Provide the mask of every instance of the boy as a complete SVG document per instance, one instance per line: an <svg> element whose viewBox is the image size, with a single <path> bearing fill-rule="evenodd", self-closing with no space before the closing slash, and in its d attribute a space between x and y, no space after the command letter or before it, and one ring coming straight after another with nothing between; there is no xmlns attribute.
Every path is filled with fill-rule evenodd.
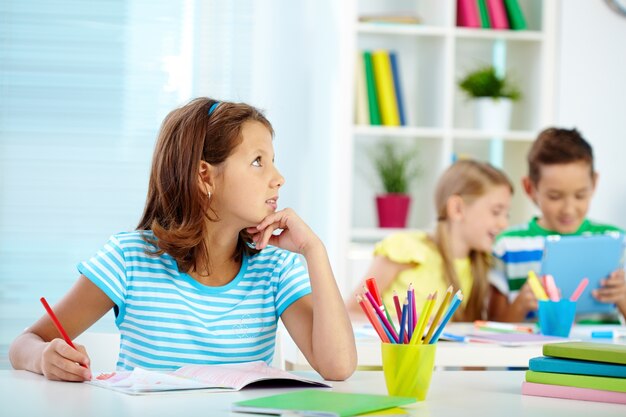
<svg viewBox="0 0 626 417"><path fill-rule="evenodd" d="M594 169L592 148L576 129L549 128L541 132L531 148L527 157L529 175L521 180L525 191L541 211L541 216L531 219L529 223L520 227L507 230L497 237L494 248L495 268L490 277L492 292L489 308L489 316L492 320L515 322L524 321L530 311L537 311L537 301L525 279L530 269L539 274L543 249L546 235L565 235L598 234L613 232L624 233L619 228L589 221L586 217L597 181L597 174ZM626 317L626 286L623 269L619 269L602 281L603 287L592 291L593 296L602 302L615 304L621 313Z"/></svg>

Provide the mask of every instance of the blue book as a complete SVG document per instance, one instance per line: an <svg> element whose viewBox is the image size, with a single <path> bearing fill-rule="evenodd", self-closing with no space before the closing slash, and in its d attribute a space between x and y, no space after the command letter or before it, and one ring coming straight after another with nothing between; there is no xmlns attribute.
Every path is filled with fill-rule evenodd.
<svg viewBox="0 0 626 417"><path fill-rule="evenodd" d="M621 378L626 378L626 365L596 362L554 358L550 357L536 357L529 360L529 369L533 371L540 372L557 373L612 377Z"/></svg>
<svg viewBox="0 0 626 417"><path fill-rule="evenodd" d="M396 97L399 116L401 126L406 126L407 124L405 111L402 96L397 57L396 53L392 51L389 51L389 55L392 72L392 75L394 83L394 88Z"/></svg>

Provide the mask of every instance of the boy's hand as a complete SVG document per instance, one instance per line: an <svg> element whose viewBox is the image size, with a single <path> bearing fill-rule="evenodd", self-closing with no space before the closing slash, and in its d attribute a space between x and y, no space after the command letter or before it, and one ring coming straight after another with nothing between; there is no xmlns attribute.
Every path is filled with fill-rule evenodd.
<svg viewBox="0 0 626 417"><path fill-rule="evenodd" d="M256 249L263 249L269 244L284 249L301 254L306 256L307 249L316 244L321 242L317 236L301 218L291 208L287 208L268 215L258 226L246 228L247 232L251 234L256 245ZM279 235L274 235L273 232L278 229L282 229Z"/></svg>
<svg viewBox="0 0 626 417"><path fill-rule="evenodd" d="M532 291L530 286L528 282L525 282L514 301L512 303L512 309L522 314L522 317L525 317L528 312L532 311L536 311L538 308L538 303L537 299Z"/></svg>
<svg viewBox="0 0 626 417"><path fill-rule="evenodd" d="M624 269L618 269L611 274L608 278L600 281L602 288L592 290L592 295L600 302L617 304L622 311L626 306L626 283Z"/></svg>
<svg viewBox="0 0 626 417"><path fill-rule="evenodd" d="M45 377L51 380L55 380L81 382L87 380L91 380L92 376L90 369L80 366L81 363L89 366L89 358L84 346L75 343L76 349L70 346L63 340L57 338L49 342L42 353L41 371Z"/></svg>

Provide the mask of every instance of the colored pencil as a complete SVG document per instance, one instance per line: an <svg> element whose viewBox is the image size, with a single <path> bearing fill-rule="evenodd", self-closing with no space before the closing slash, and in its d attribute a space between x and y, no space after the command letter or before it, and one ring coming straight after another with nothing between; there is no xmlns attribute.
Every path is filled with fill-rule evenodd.
<svg viewBox="0 0 626 417"><path fill-rule="evenodd" d="M429 294L427 297L420 314L420 317L416 326L410 339L410 344L417 344L419 340L423 337L424 322L427 318L427 312L432 302L432 294ZM419 333L421 329L422 333Z"/></svg>
<svg viewBox="0 0 626 417"><path fill-rule="evenodd" d="M63 338L66 343L74 349L77 350L75 346L58 319L45 298L46 297L41 297L40 300L52 321L54 325L57 329ZM87 368L86 364L80 364L82 367Z"/></svg>
<svg viewBox="0 0 626 417"><path fill-rule="evenodd" d="M589 281L588 278L583 278L573 293L570 298L570 301L576 302L588 284Z"/></svg>
<svg viewBox="0 0 626 417"><path fill-rule="evenodd" d="M408 338L405 330L406 326L407 317L408 309L408 300L405 298L403 305L400 329L399 339L401 342L399 343L406 343L407 340L408 342Z"/></svg>
<svg viewBox="0 0 626 417"><path fill-rule="evenodd" d="M414 293L412 283L410 283L407 290L408 309L407 324L407 332L409 340L411 339L414 330L415 322L415 315L414 302L415 304Z"/></svg>
<svg viewBox="0 0 626 417"><path fill-rule="evenodd" d="M373 310L369 309L367 305L364 301L361 296L357 295L356 298L358 303L361 307L368 319L383 342L389 343L389 340L382 328L380 323L378 319L374 315Z"/></svg>
<svg viewBox="0 0 626 417"><path fill-rule="evenodd" d="M473 322L475 327L481 329L508 332L534 333L534 328L527 326L520 326L515 324L489 321L477 320Z"/></svg>
<svg viewBox="0 0 626 417"><path fill-rule="evenodd" d="M402 309L400 305L399 298L395 290L393 292L393 299L396 312L398 318L398 322L401 323L402 319Z"/></svg>
<svg viewBox="0 0 626 417"><path fill-rule="evenodd" d="M371 278L366 279L366 285L369 291L372 295L376 301L378 306L382 306L383 302L382 303L382 298L378 289L378 287L376 281L374 277L369 277Z"/></svg>
<svg viewBox="0 0 626 417"><path fill-rule="evenodd" d="M434 318L424 339L424 344L428 344L430 341L439 321L446 310L452 296L453 288L451 284L447 290L443 300L436 313Z"/></svg>
<svg viewBox="0 0 626 417"><path fill-rule="evenodd" d="M421 344L423 341L424 332L430 320L431 315L437 300L437 290L432 294L431 299L428 303L428 308L425 313L426 315L423 320L420 320L421 326L418 331L419 331L417 340L417 344Z"/></svg>
<svg viewBox="0 0 626 417"><path fill-rule="evenodd" d="M389 322L380 308L376 303L376 301L372 295L369 291L365 291L364 295L365 295L374 309L374 310L383 323L383 324L391 335L394 342L398 343L399 339L397 334Z"/></svg>
<svg viewBox="0 0 626 417"><path fill-rule="evenodd" d="M459 291L454 296L449 308L430 341L430 344L433 344L437 342L446 325L450 320L460 305L463 299L463 295Z"/></svg>
<svg viewBox="0 0 626 417"><path fill-rule="evenodd" d="M553 301L558 302L560 298L559 295L558 289L552 275L546 275L545 278L545 286L547 294L550 300Z"/></svg>
<svg viewBox="0 0 626 417"><path fill-rule="evenodd" d="M533 293L538 300L548 300L548 297L543 288L535 272L531 270L528 273L528 277L527 281L529 284Z"/></svg>

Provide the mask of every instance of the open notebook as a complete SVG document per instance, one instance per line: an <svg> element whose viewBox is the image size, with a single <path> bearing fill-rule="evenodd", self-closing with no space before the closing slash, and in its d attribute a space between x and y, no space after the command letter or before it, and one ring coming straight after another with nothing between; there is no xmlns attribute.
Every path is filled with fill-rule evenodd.
<svg viewBox="0 0 626 417"><path fill-rule="evenodd" d="M171 372L165 372L146 370L137 367L132 371L120 371L109 373L101 373L87 383L133 395L161 392L188 390L209 390L213 392L228 391L237 391L251 384L269 381L284 385L312 385L322 387L332 387L324 381L306 378L269 366L262 361L255 362L212 365L188 365Z"/></svg>

